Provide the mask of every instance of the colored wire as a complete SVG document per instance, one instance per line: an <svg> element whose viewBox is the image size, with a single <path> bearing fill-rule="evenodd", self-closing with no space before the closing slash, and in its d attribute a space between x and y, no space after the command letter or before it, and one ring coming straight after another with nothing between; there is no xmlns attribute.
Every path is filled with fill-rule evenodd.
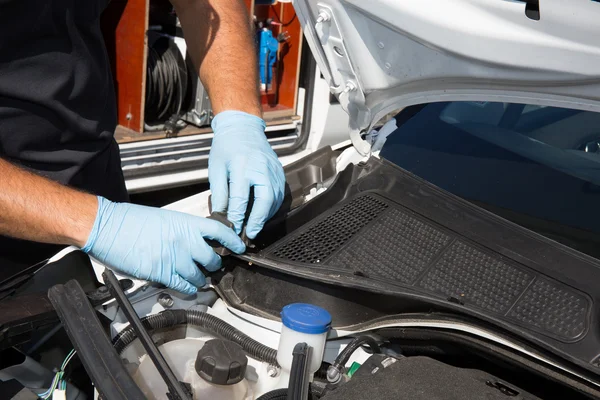
<svg viewBox="0 0 600 400"><path fill-rule="evenodd" d="M67 357L63 363L61 367L61 370L64 372L65 369L68 363L69 363L76 353L77 352L73 349L67 356Z"/></svg>
<svg viewBox="0 0 600 400"><path fill-rule="evenodd" d="M64 375L65 369L76 353L76 352L73 348L68 354L65 358L61 366L60 370L56 372L51 385L49 389L39 395L40 398L45 399L50 399L53 394L55 390L59 389L60 390L66 390L66 382L62 379Z"/></svg>

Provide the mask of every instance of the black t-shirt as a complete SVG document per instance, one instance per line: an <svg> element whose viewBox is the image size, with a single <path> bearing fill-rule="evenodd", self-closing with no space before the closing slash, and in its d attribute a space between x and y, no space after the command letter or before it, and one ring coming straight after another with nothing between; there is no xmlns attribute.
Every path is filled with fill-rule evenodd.
<svg viewBox="0 0 600 400"><path fill-rule="evenodd" d="M119 150L113 136L116 125L116 102L110 66L100 28L100 15L109 0L0 0L0 157L53 180L117 201L127 201L127 195L120 163ZM28 264L49 256L56 248L0 237L0 280Z"/></svg>

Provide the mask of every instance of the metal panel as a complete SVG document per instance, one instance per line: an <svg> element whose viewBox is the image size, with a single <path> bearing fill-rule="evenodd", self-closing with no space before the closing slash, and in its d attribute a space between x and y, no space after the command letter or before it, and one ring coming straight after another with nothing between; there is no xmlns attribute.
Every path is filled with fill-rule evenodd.
<svg viewBox="0 0 600 400"><path fill-rule="evenodd" d="M199 127L208 126L212 122L213 114L211 104L207 92L199 79L196 79L193 90L195 94L193 101L193 107L181 118L185 121Z"/></svg>

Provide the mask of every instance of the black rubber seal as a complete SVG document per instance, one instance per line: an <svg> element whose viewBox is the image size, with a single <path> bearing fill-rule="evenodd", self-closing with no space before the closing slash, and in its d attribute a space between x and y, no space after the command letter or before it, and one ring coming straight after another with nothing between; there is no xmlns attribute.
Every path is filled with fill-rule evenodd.
<svg viewBox="0 0 600 400"><path fill-rule="evenodd" d="M142 400L146 398L126 370L119 356L113 347L86 295L79 283L74 279L63 285L55 285L49 290L48 295L50 301L56 310L71 341L84 367L102 398L113 400Z"/></svg>

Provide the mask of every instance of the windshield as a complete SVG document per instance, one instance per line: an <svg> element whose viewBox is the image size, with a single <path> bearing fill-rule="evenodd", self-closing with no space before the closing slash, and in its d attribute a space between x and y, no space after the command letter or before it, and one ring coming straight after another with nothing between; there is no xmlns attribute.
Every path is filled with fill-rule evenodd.
<svg viewBox="0 0 600 400"><path fill-rule="evenodd" d="M593 256L600 258L600 113L531 105L485 102L447 102L416 106L405 109L395 117L397 128L389 135L381 152L382 157L452 193L464 198L504 217Z"/></svg>

